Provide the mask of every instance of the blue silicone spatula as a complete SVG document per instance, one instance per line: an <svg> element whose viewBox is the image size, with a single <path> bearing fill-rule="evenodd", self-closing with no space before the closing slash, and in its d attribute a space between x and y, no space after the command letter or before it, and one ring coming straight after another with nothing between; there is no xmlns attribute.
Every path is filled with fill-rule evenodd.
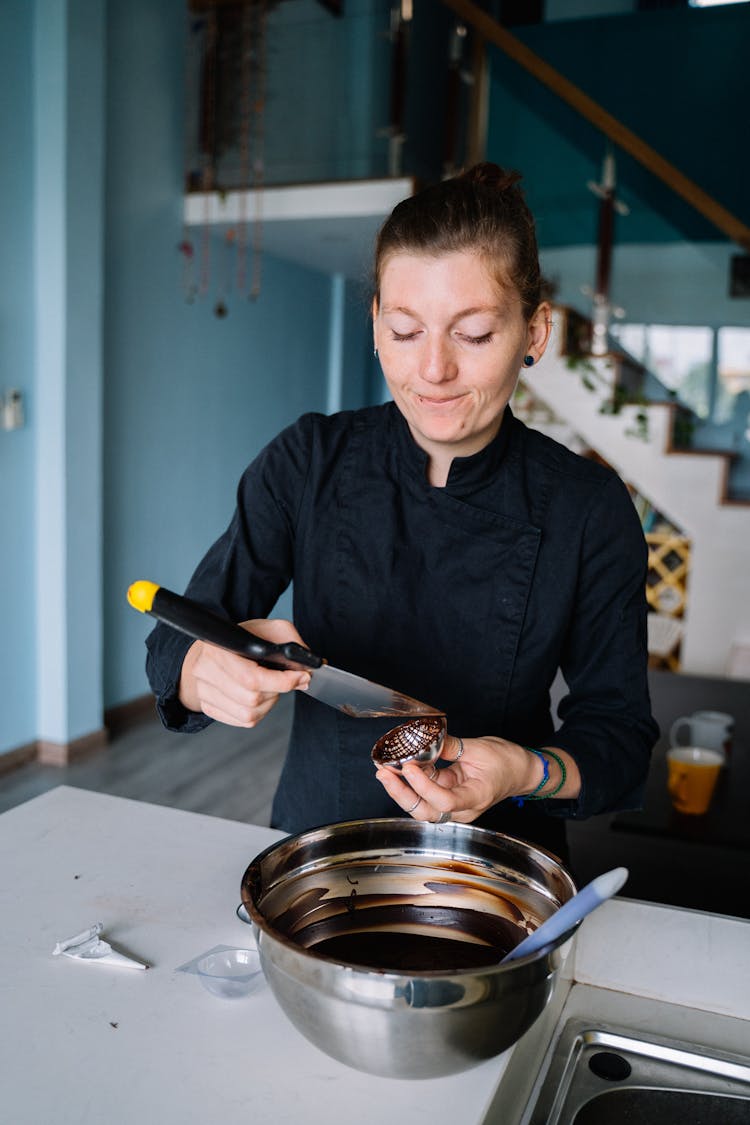
<svg viewBox="0 0 750 1125"><path fill-rule="evenodd" d="M502 959L502 964L527 956L551 944L622 888L628 877L628 870L622 866L597 877L584 887L547 919L532 933L525 938Z"/></svg>

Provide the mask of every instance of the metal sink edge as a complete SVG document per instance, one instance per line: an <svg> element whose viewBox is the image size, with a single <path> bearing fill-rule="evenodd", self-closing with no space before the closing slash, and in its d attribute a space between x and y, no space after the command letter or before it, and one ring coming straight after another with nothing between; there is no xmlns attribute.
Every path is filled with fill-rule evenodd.
<svg viewBox="0 0 750 1125"><path fill-rule="evenodd" d="M724 1061L741 1066L750 1066L747 1050L750 1042L750 1020L683 1005L673 1001L635 993L623 992L569 979L563 974L551 1002L542 1017L508 1054L499 1082L486 1107L480 1125L531 1125L541 1121L546 1125L553 1125L553 1119L535 1113L542 1089L553 1066L569 1058L570 1052L561 1041L568 1023L596 1035L621 1035L644 1044L650 1053L652 1044ZM555 1125L565 1125L565 1119L558 1115ZM563 1072L558 1071L557 1090Z"/></svg>
<svg viewBox="0 0 750 1125"><path fill-rule="evenodd" d="M650 1033L646 1035L625 1027L595 1025L591 1019L571 1018L564 1024L540 1083L535 1088L519 1125L570 1125L584 1105L599 1095L614 1089L667 1090L726 1096L747 1101L750 1122L750 1057L716 1050L703 1044L674 1039ZM629 1076L616 1080L599 1077L587 1066L591 1057L600 1052L612 1052L632 1067Z"/></svg>

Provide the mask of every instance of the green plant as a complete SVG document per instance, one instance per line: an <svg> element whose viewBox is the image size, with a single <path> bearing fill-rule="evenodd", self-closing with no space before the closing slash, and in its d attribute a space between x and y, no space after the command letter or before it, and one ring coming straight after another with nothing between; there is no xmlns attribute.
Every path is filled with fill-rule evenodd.
<svg viewBox="0 0 750 1125"><path fill-rule="evenodd" d="M588 356L577 354L568 354L565 360L567 368L578 372L585 388L590 391L596 390L596 383L594 378L597 374L596 366Z"/></svg>

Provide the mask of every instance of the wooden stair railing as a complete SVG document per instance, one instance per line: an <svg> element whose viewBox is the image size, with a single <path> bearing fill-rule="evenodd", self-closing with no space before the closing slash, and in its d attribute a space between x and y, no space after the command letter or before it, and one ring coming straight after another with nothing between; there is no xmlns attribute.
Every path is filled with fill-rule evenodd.
<svg viewBox="0 0 750 1125"><path fill-rule="evenodd" d="M444 4L455 12L461 20L473 27L480 37L496 46L606 135L611 141L634 158L698 211L732 241L750 253L750 228L663 157L636 134L529 48L520 40L470 0L443 0Z"/></svg>

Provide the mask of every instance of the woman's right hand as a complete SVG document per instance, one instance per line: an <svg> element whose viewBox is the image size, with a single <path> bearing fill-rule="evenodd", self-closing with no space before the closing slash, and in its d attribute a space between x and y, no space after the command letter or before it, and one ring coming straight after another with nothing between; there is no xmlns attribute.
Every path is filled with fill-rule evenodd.
<svg viewBox="0 0 750 1125"><path fill-rule="evenodd" d="M299 670L279 670L266 668L245 657L203 641L195 641L188 650L184 659L179 684L179 698L184 707L226 724L241 727L254 727L275 705L280 694L308 687L311 673ZM276 643L291 641L304 644L293 623L283 620L258 619L240 623L245 628L257 635Z"/></svg>

